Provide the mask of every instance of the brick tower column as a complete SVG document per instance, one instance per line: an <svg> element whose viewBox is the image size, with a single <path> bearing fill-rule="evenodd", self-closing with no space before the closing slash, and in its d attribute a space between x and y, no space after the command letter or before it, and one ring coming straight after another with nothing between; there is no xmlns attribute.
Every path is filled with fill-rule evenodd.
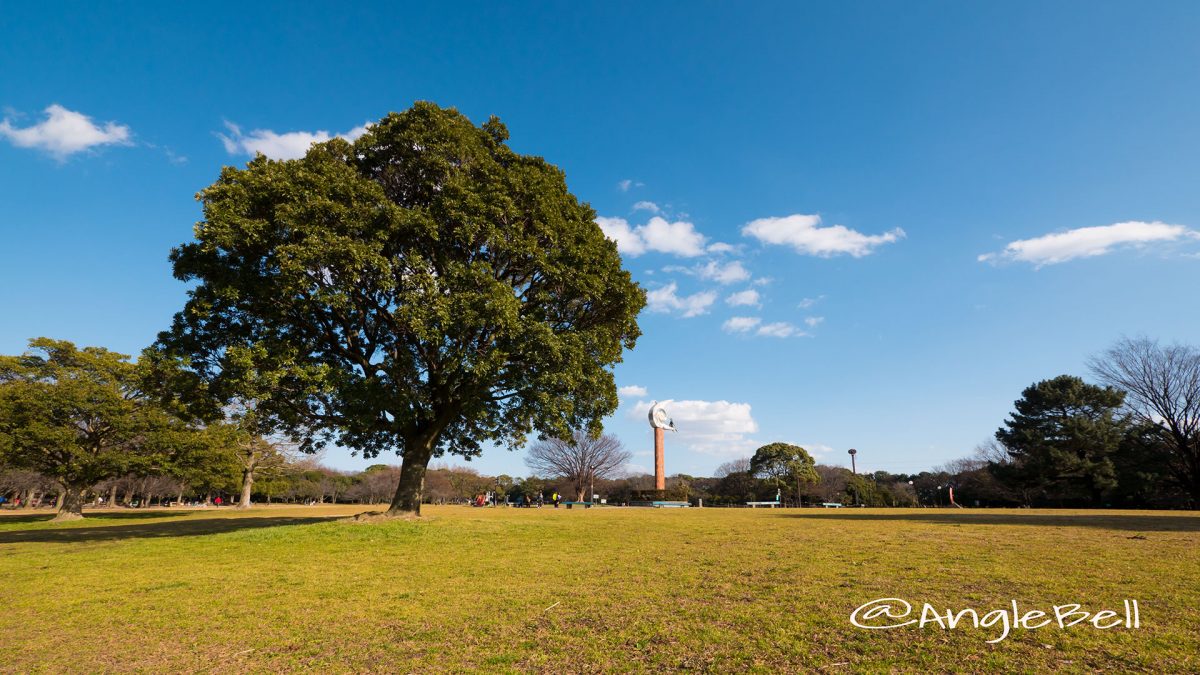
<svg viewBox="0 0 1200 675"><path fill-rule="evenodd" d="M655 452L655 490L665 490L664 446L664 429L656 427L654 430Z"/></svg>

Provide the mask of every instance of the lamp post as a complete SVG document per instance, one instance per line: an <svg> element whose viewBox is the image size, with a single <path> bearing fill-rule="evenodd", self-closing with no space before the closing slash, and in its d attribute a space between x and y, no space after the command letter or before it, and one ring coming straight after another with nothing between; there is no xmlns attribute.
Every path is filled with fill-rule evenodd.
<svg viewBox="0 0 1200 675"><path fill-rule="evenodd" d="M856 476L856 464L855 457L857 453L856 449L852 448L847 451L850 456L852 464L852 474ZM854 488L855 500L855 506L858 506L860 501L859 496L859 492L857 489L857 485L856 483Z"/></svg>

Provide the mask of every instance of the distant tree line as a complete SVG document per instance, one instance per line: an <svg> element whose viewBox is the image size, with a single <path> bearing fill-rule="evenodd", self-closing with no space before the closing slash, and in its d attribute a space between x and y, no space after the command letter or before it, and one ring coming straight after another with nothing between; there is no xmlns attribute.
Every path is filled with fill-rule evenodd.
<svg viewBox="0 0 1200 675"><path fill-rule="evenodd" d="M843 467L817 464L803 447L771 442L748 457L724 463L711 478L678 474L667 478L668 497L711 506L741 506L756 500L796 506L831 504L889 507L985 506L1195 508L1200 502L1200 349L1143 339L1123 340L1089 363L1097 384L1064 374L1026 387L1002 427L970 456L918 474L877 472L857 474ZM61 517L79 517L84 504L135 507L177 504L327 503L390 504L402 468L379 463L357 473L323 467L318 458L300 451L287 439L257 434L252 403L224 409L216 422L197 419L171 395L181 372L147 357L137 362L109 351L40 337L23 355L0 357L0 496L8 507L55 504ZM614 436L578 431L568 440L548 437L532 444L526 460L534 476L485 475L469 467L432 466L425 476L422 498L425 503L532 503L558 493L568 500L589 501L596 495L615 505L634 501L655 487L652 474L621 475L631 456Z"/></svg>

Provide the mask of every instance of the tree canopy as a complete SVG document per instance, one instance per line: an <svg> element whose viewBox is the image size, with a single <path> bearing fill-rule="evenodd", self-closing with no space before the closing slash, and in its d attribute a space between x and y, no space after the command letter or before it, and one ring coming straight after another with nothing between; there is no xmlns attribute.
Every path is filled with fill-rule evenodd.
<svg viewBox="0 0 1200 675"><path fill-rule="evenodd" d="M636 321L646 296L622 266L616 247L595 224L595 212L569 192L562 171L540 158L514 153L506 144L508 130L494 117L479 128L455 110L420 102L405 112L388 114L352 144L338 138L315 146L300 160L273 161L259 155L243 169L226 167L217 181L199 194L205 218L195 228L195 240L172 251L175 277L196 284L170 330L160 335L159 353L183 360L213 407L236 398L254 400L262 430L286 432L307 451L334 441L371 457L393 448L403 457L401 476L389 513L419 513L422 479L430 458L446 454L477 456L485 443L519 447L531 432L567 439L572 429L600 430L600 420L617 408L611 367L640 336Z"/></svg>
<svg viewBox="0 0 1200 675"><path fill-rule="evenodd" d="M1113 388L1088 384L1076 376L1062 375L1051 379L1040 381L1026 388L1014 404L1015 410L995 435L1016 461L1009 470L1008 480L1042 489L1055 485L1075 490L1098 502L1102 494L1116 486L1116 473L1113 458L1127 432L1127 423L1117 414L1124 400L1124 393Z"/></svg>
<svg viewBox="0 0 1200 675"><path fill-rule="evenodd" d="M58 482L64 489L59 518L81 517L82 491L98 482L132 472L146 473L167 468L171 462L171 453L185 449L196 440L194 432L155 401L144 395L142 373L129 357L97 347L79 348L67 341L38 338L30 341L30 350L21 356L0 356L0 463L35 471Z"/></svg>
<svg viewBox="0 0 1200 675"><path fill-rule="evenodd" d="M774 442L757 449L750 461L750 469L753 474L767 480L780 489L786 484L793 484L796 488L797 503L801 502L804 484L820 482L820 477L815 468L815 461L805 449L799 446L780 442Z"/></svg>

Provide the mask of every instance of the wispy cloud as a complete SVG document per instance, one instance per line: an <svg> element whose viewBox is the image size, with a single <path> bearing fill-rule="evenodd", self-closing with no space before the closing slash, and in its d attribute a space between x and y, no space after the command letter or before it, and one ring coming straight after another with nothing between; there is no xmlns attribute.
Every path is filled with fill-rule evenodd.
<svg viewBox="0 0 1200 675"><path fill-rule="evenodd" d="M740 261L733 261L723 264L714 261L710 261L696 271L702 279L714 281L720 284L730 284L748 280L751 276Z"/></svg>
<svg viewBox="0 0 1200 675"><path fill-rule="evenodd" d="M616 242L620 252L630 256L638 256L650 251L670 254L682 257L696 257L704 254L707 238L696 230L694 224L686 221L670 221L658 216L651 217L647 223L640 225L632 225L624 218L596 217L596 222L607 237Z"/></svg>
<svg viewBox="0 0 1200 675"><path fill-rule="evenodd" d="M748 280L751 275L741 262L736 260L726 263L721 263L714 260L710 260L705 263L692 266L669 265L662 268L662 272L685 274L689 276L694 276L707 281L714 281L720 284L725 285Z"/></svg>
<svg viewBox="0 0 1200 675"><path fill-rule="evenodd" d="M823 294L815 298L811 298L807 297L801 300L798 306L801 309L808 309L812 307L824 299L825 297Z"/></svg>
<svg viewBox="0 0 1200 675"><path fill-rule="evenodd" d="M228 134L217 133L225 149L230 154L254 155L260 153L272 159L295 159L304 156L313 144L327 141L336 136L352 142L367 132L367 123L340 134L331 134L326 130L310 131L296 131L280 133L267 129L255 129L246 134L234 123L226 121L225 124Z"/></svg>
<svg viewBox="0 0 1200 675"><path fill-rule="evenodd" d="M677 313L686 319L707 313L718 295L712 291L705 291L685 296L678 296L677 291L677 285L674 281L664 286L647 292L648 307L652 312Z"/></svg>
<svg viewBox="0 0 1200 675"><path fill-rule="evenodd" d="M804 322L808 327L813 328L823 323L825 319L820 316L811 316L805 318Z"/></svg>
<svg viewBox="0 0 1200 675"><path fill-rule="evenodd" d="M662 211L658 205L650 201L638 201L633 205L632 210L637 211L642 210L647 211L653 214L660 214Z"/></svg>
<svg viewBox="0 0 1200 675"><path fill-rule="evenodd" d="M744 333L749 331L761 323L761 319L757 317L731 317L722 324L722 329L731 333Z"/></svg>
<svg viewBox="0 0 1200 675"><path fill-rule="evenodd" d="M1083 227L1011 242L1000 252L982 254L976 258L981 262L996 263L1006 261L1026 262L1038 267L1065 262L1073 259L1100 256L1121 248L1142 248L1175 242L1188 238L1200 238L1200 233L1183 226L1158 222L1129 221L1102 226Z"/></svg>
<svg viewBox="0 0 1200 675"><path fill-rule="evenodd" d="M759 306L761 302L760 295L756 290L750 289L745 290L733 293L726 297L725 302L731 306Z"/></svg>
<svg viewBox="0 0 1200 675"><path fill-rule="evenodd" d="M58 104L53 104L44 109L45 119L38 123L27 127L16 127L8 116L0 122L0 135L15 146L43 151L61 162L71 155L106 145L131 145L131 132L128 126L109 121L99 126L88 115L70 110Z"/></svg>
<svg viewBox="0 0 1200 675"><path fill-rule="evenodd" d="M742 456L754 450L759 444L748 436L758 431L758 425L753 417L750 404L725 401L683 400L667 400L661 402L678 429L678 439L687 448L700 453L721 457ZM650 402L641 402L628 413L633 417L644 419L650 407Z"/></svg>
<svg viewBox="0 0 1200 675"><path fill-rule="evenodd" d="M797 253L822 257L849 255L856 258L868 255L880 246L897 241L905 236L903 229L895 228L882 234L867 235L840 225L822 227L820 215L795 214L790 216L756 219L745 225L742 230L743 235L755 238L766 244L791 246Z"/></svg>
<svg viewBox="0 0 1200 675"><path fill-rule="evenodd" d="M760 336L783 338L806 335L806 333L795 326L787 322L775 322L761 325L755 333Z"/></svg>
<svg viewBox="0 0 1200 675"><path fill-rule="evenodd" d="M631 189L637 187L643 187L644 183L630 179L623 179L618 182L617 185L618 190L622 192L627 192Z"/></svg>

